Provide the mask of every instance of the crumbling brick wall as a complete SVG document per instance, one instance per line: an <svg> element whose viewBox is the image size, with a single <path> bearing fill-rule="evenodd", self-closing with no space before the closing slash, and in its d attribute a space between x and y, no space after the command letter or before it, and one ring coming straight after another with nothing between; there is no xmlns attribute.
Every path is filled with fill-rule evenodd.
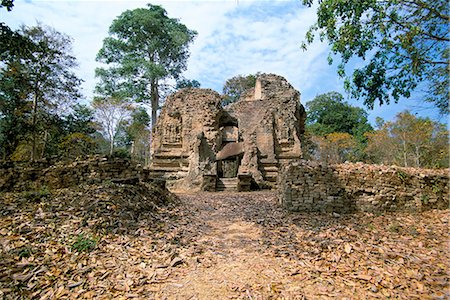
<svg viewBox="0 0 450 300"><path fill-rule="evenodd" d="M80 160L68 163L59 162L61 163L52 164L52 162L46 161L31 163L24 163L4 162L0 163L0 191L21 191L38 189L44 186L50 188L63 188L84 183L97 183L106 180L125 180L138 179L142 174L142 168L138 165L134 164L127 159L95 156L84 160Z"/></svg>
<svg viewBox="0 0 450 300"><path fill-rule="evenodd" d="M279 199L283 206L289 210L305 212L317 211L324 212L346 212L359 211L376 212L405 210L406 211L420 211L435 208L448 208L449 203L448 170L433 170L362 164L363 163L351 164L328 165L307 161L300 161L284 166L279 178Z"/></svg>

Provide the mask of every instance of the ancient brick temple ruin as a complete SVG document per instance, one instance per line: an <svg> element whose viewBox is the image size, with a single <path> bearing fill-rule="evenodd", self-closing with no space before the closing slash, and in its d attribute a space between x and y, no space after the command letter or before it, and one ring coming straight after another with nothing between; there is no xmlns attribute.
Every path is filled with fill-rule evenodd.
<svg viewBox="0 0 450 300"><path fill-rule="evenodd" d="M255 87L241 96L240 100L225 107L221 105L221 95L211 89L184 89L169 96L162 110L154 130L152 146L153 159L149 168L152 174L166 178L169 190L206 190L210 191L227 189L242 191L248 190L252 187L263 188L276 186L279 168L282 164L302 157L301 137L304 131L305 111L300 102L300 94L283 77L272 74L262 74L257 78Z"/></svg>

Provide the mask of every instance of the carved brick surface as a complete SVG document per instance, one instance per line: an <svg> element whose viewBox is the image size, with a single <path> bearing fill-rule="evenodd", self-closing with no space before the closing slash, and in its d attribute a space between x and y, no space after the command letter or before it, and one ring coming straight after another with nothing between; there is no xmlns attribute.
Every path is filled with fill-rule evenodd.
<svg viewBox="0 0 450 300"><path fill-rule="evenodd" d="M168 97L155 127L152 145L152 160L149 170L156 176L160 176L168 180L168 186L173 190L191 190L211 189L211 178L235 178L238 186L249 186L249 182L253 181L261 187L275 187L280 163L302 157L301 136L304 130L305 112L300 102L300 94L283 77L272 74L261 74L257 79L255 87L244 94L238 102L222 108L220 94L208 89L184 89ZM245 177L245 183L238 182ZM202 184L206 180L208 184Z"/></svg>

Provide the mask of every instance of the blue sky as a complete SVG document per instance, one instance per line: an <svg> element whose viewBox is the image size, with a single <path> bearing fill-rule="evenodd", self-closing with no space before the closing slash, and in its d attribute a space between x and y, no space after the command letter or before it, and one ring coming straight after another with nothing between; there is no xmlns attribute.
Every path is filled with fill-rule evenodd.
<svg viewBox="0 0 450 300"><path fill-rule="evenodd" d="M284 76L302 95L300 101L304 104L318 94L334 91L340 92L347 98L343 88L343 81L336 75L336 65L328 66L327 59L329 49L326 43L314 42L306 52L299 48L308 28L315 22L315 9L302 6L300 0L282 0L276 1L264 0L170 1L165 1L151 1L152 4L162 5L167 11L170 17L177 18L189 28L197 31L198 35L190 48L191 52L185 77L198 80L204 88L210 88L220 92L225 81L229 78L239 74L244 75L257 72L274 73ZM80 65L77 71L78 76L84 80L83 93L88 101L92 96L92 92L95 85L94 70L98 65L95 61L96 54L102 45L102 40L107 36L108 28L113 20L125 10L145 6L149 1L104 0L100 1L74 0L35 1L16 0L13 12L0 11L0 18L13 28L17 29L21 23L30 26L36 25L38 21L74 38L73 51ZM396 114L406 109L421 116L438 119L438 113L433 107L421 101L420 93L416 93L412 99L401 100L399 104L377 106L372 110L368 110L370 120L373 124L376 117L392 120ZM362 102L346 99L353 105L362 106ZM439 121L446 122L446 118Z"/></svg>

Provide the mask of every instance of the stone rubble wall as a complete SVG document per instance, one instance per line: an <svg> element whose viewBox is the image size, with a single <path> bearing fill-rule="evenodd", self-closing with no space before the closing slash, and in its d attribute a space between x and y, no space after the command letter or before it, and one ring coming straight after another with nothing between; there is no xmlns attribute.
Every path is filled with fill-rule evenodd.
<svg viewBox="0 0 450 300"><path fill-rule="evenodd" d="M78 185L84 183L98 183L107 180L120 182L133 181L138 181L144 174L141 167L132 163L129 159L95 156L84 160L80 160L68 163L57 163L53 165L50 161L46 161L31 163L0 162L0 191L17 191L36 190L45 187L53 189L62 188Z"/></svg>
<svg viewBox="0 0 450 300"><path fill-rule="evenodd" d="M449 207L449 169L439 170L404 168L392 166L371 165L359 163L354 164L350 163L335 165L328 165L306 161L300 161L285 166L279 176L279 201L287 210L303 212L331 212L344 213L356 211L374 212L397 211L421 211L434 208L445 209Z"/></svg>

